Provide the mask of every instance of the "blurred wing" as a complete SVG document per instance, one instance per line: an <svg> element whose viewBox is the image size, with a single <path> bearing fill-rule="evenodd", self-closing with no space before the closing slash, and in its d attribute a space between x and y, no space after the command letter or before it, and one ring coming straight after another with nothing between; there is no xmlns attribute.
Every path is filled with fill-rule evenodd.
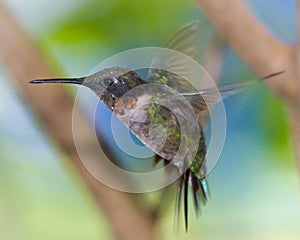
<svg viewBox="0 0 300 240"><path fill-rule="evenodd" d="M198 92L192 93L180 93L180 95L184 96L191 104L196 114L198 114L206 110L211 107L218 102L229 96L233 95L242 91L249 86L253 84L258 83L258 81L251 81L251 82L236 84L228 85L223 87L217 88L213 88L202 90Z"/></svg>
<svg viewBox="0 0 300 240"><path fill-rule="evenodd" d="M199 62L203 62L203 61L207 56L209 54L209 50L214 46L215 46L218 38L208 21L204 20L196 20L185 25L178 30L169 41L166 46L166 48L172 49L182 53L190 57Z"/></svg>
<svg viewBox="0 0 300 240"><path fill-rule="evenodd" d="M207 107L210 107L216 103L230 96L240 92L244 90L254 84L262 82L260 81L249 81L247 82L241 83L228 85L217 88L217 87L206 89L204 89L200 91L192 92L180 93L180 95L184 96L191 104L194 109L196 114L197 114L207 109ZM273 73L262 78L261 80L263 81L274 77L282 74L286 71L282 71L274 73Z"/></svg>
<svg viewBox="0 0 300 240"><path fill-rule="evenodd" d="M194 110L196 115L205 111L210 107L211 107L218 102L225 98L240 92L242 91L253 84L258 83L258 81L251 81L251 82L236 84L229 85L222 87L218 88L216 87L194 92L178 93L180 95L185 97L187 101L189 101ZM172 98L177 99L176 95L172 96L168 96L168 100L172 100Z"/></svg>
<svg viewBox="0 0 300 240"><path fill-rule="evenodd" d="M191 90L191 84L187 85L184 79L188 79L194 83L199 84L200 76L196 80L189 77L195 71L195 67L199 67L197 62L204 66L205 66L213 52L220 45L220 41L216 33L211 26L208 21L202 20L198 20L189 23L179 29L167 43L165 47L171 50L157 55L151 64L147 79L150 82L155 82L167 85L171 85L179 92ZM160 81L159 76L164 77L163 81ZM176 76L173 75L169 73L175 73Z"/></svg>
<svg viewBox="0 0 300 240"><path fill-rule="evenodd" d="M206 72L199 67L199 63L205 66L214 51L221 45L216 33L214 31L208 21L197 20L189 23L178 30L168 42L165 47L171 50L170 51L159 53L153 61L150 67L147 78L147 82L156 83L166 85L174 89L180 93L194 93L199 91L197 89L205 88L208 76ZM205 103L202 97L198 95L197 97L189 97L186 99L195 101L195 105L191 102L196 112L202 111L205 107Z"/></svg>
<svg viewBox="0 0 300 240"><path fill-rule="evenodd" d="M199 66L199 64L206 67L210 64L214 65L220 49L222 42L208 21L203 21L200 20L191 22L179 29L169 41L166 46L170 50L157 55L153 61L148 72L147 81L150 82L166 85L176 90L189 101L197 114L202 112L222 99L237 93L259 81L250 81L243 83L228 85L220 88L212 87L212 82L206 71ZM273 73L261 79L264 80L281 74L284 72Z"/></svg>

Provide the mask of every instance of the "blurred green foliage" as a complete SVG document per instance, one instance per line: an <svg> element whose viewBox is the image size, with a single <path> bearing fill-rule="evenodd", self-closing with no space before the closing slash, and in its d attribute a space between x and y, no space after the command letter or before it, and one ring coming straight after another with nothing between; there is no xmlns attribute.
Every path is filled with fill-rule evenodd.
<svg viewBox="0 0 300 240"><path fill-rule="evenodd" d="M86 73L93 66L108 57L121 51L144 46L163 46L173 32L180 26L191 20L198 19L201 14L193 6L192 1L176 0L172 1L170 0L162 1L156 0L152 1L124 0L101 1L89 0L83 3L75 12L53 22L53 25L47 27L40 35L42 49L50 56L57 55L61 65L67 68L69 59L75 60L75 64L81 71ZM52 61L56 62L57 58ZM72 65L74 67L74 60ZM74 74L74 71L70 73Z"/></svg>

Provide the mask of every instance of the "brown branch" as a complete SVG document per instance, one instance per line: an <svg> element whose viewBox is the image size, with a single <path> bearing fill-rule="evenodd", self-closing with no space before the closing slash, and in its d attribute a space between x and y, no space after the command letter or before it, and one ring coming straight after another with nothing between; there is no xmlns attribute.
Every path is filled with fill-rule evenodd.
<svg viewBox="0 0 300 240"><path fill-rule="evenodd" d="M300 168L300 129L299 125L300 119L300 96L299 92L300 88L300 52L297 47L292 47L284 44L278 41L269 34L254 18L245 7L241 1L235 0L196 0L197 5L212 22L221 36L254 71L260 76L264 76L274 72L285 70L285 74L279 76L274 79L267 81L267 85L278 95L282 97L285 101L290 114L290 119L295 148L299 166ZM298 0L298 9L300 9L300 1Z"/></svg>
<svg viewBox="0 0 300 240"><path fill-rule="evenodd" d="M69 159L81 175L82 179L89 188L94 196L97 203L102 209L108 219L116 238L123 240L144 239L148 240L153 239L153 222L135 206L129 195L113 190L100 183L91 176L85 168L79 158L74 144L72 132L72 112L74 100L59 86L53 85L41 88L37 88L28 84L28 80L44 77L50 77L53 75L45 63L37 48L31 40L17 25L7 12L0 1L0 58L13 78L16 79L21 91L27 98L33 109L41 121L47 132L59 146ZM81 120L82 123L81 128L82 132L88 131L89 125L83 116ZM87 136L86 140L89 141L89 137ZM95 156L99 159L102 156Z"/></svg>
<svg viewBox="0 0 300 240"><path fill-rule="evenodd" d="M264 76L274 72L285 70L285 74L270 81L268 81L270 88L275 91L278 95L288 97L293 96L298 92L299 88L298 84L295 81L295 74L293 64L294 60L293 53L295 49L276 40L257 22L241 2L236 0L216 0L212 1L206 0L197 0L197 4L212 22L220 34L224 39L239 55L259 76Z"/></svg>
<svg viewBox="0 0 300 240"><path fill-rule="evenodd" d="M290 99L290 103L289 101L288 106L290 117L291 126L293 134L293 138L294 144L296 148L295 148L298 161L298 167L300 170L300 128L299 124L300 120L300 94L298 90L298 94L292 99ZM298 81L298 87L300 84L300 41L299 43L300 37L300 0L298 0L297 3L297 7L298 13L297 17L298 27L298 44L294 52L295 56L294 58L295 60L294 68L295 67L296 76L295 76Z"/></svg>

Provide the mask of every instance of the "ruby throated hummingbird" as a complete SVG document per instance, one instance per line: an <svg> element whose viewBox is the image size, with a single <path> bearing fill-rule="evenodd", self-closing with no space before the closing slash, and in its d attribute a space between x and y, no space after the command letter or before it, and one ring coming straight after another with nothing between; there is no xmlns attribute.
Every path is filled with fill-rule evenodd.
<svg viewBox="0 0 300 240"><path fill-rule="evenodd" d="M208 104L205 100L205 95L209 97L214 95L218 90L223 98L240 91L253 82L230 85L218 89L214 88L206 89L198 91L182 77L169 71L161 69L149 69L148 76L145 80L135 71L128 68L115 66L117 67L106 68L86 77L61 79L44 79L34 80L30 82L35 84L40 83L69 83L82 85L91 89L118 118L125 119L130 115L130 121L125 125L148 147L155 153L154 158L154 162L156 163L162 160L165 164L170 163L177 167L181 175L178 182L177 207L179 210L181 203L181 197L183 196L185 223L187 230L188 218L188 194L189 184L191 186L196 212L199 208L200 203L205 204L209 199L209 195L206 177L206 168L205 164L206 150L206 146L205 137L202 128L201 118L195 123L200 135L196 147L194 159L175 159L181 143L181 127L173 111L162 105L152 102L147 102L157 91L151 92L143 91L138 94L131 95L130 93L133 89L145 86L149 84L159 84L173 88L190 103L196 116L200 115L207 110ZM199 21L194 21L181 28L173 37L166 47L183 53L197 60L196 54L200 43L197 41L199 30L201 34L202 23ZM159 133L156 138L150 135L150 130L159 125L167 135L162 142ZM167 60L172 66L172 57L169 56L164 59L159 60L163 65ZM280 74L282 72L270 74L262 79L266 79ZM182 112L190 110L187 109L180 109L180 104L175 106ZM178 68L183 67L182 65L174 63ZM215 98L211 98L213 103L217 102ZM185 148L189 147L187 138ZM168 100L173 101L172 97Z"/></svg>

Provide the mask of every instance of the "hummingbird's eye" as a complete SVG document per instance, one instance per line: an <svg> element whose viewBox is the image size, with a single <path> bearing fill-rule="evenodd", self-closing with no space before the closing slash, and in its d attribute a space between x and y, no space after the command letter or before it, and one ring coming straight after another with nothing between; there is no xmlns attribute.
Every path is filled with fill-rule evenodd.
<svg viewBox="0 0 300 240"><path fill-rule="evenodd" d="M105 86L109 86L113 84L113 80L108 78L103 80L105 85Z"/></svg>

